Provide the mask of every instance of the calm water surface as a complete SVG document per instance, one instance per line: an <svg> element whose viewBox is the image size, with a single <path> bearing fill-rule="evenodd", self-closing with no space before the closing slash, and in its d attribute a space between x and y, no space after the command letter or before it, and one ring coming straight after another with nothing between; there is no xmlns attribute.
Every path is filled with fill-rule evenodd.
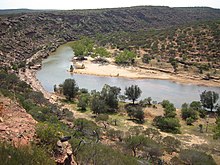
<svg viewBox="0 0 220 165"><path fill-rule="evenodd" d="M186 102L189 103L195 100L199 100L199 95L205 90L211 90L216 92L220 94L220 87L210 87L187 84L174 83L174 82L167 80L142 79L133 79L114 77L104 77L88 75L71 74L67 71L72 63L71 64L71 60L73 56L73 52L71 48L62 46L55 51L55 54L50 56L42 62L42 69L37 72L37 77L39 81L40 81L42 85L47 91L52 92L54 84L59 84L63 83L65 79L70 78L74 78L80 88L85 88L89 90L94 90L92 89L101 90L104 84L108 84L112 86L117 86L121 88L123 93L125 87L133 84L137 85L141 88L142 92L141 99L148 97L152 97L153 100L158 101L162 101L163 99L167 99L173 103L178 108L180 108L182 104Z"/></svg>

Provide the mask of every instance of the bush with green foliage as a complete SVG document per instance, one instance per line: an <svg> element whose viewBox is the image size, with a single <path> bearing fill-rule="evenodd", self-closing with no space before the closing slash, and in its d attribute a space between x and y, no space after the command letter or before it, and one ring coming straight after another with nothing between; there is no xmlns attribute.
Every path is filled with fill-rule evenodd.
<svg viewBox="0 0 220 165"><path fill-rule="evenodd" d="M164 116L167 117L174 118L176 115L176 109L172 103L171 103L167 100L163 100L161 104L164 109L164 113L165 111Z"/></svg>
<svg viewBox="0 0 220 165"><path fill-rule="evenodd" d="M127 65L134 64L134 61L136 57L136 54L133 52L128 50L124 50L124 51L120 53L120 54L115 57L115 62L118 64L123 64Z"/></svg>
<svg viewBox="0 0 220 165"><path fill-rule="evenodd" d="M162 131L172 133L180 133L180 128L181 124L180 126L179 121L177 118L166 117L158 116L156 117L155 117L153 121L153 125L154 125L160 129Z"/></svg>
<svg viewBox="0 0 220 165"><path fill-rule="evenodd" d="M103 123L105 130L107 128L109 116L106 114L98 114L95 119L96 122L100 122Z"/></svg>
<svg viewBox="0 0 220 165"><path fill-rule="evenodd" d="M69 109L65 108L64 110L63 108L61 115L62 119L64 119L68 121L69 122L73 122L74 118L74 116L73 111L72 113Z"/></svg>
<svg viewBox="0 0 220 165"><path fill-rule="evenodd" d="M100 129L95 122L82 118L79 118L74 121L74 128L75 132L74 133L74 137L78 138L82 138L83 137L87 138L91 140L99 140L99 137Z"/></svg>
<svg viewBox="0 0 220 165"><path fill-rule="evenodd" d="M178 64L177 60L173 58L170 58L169 61L172 66L174 70L174 72L177 72Z"/></svg>
<svg viewBox="0 0 220 165"><path fill-rule="evenodd" d="M194 101L192 102L191 102L189 106L190 106L190 108L198 112L200 117L203 118L205 118L207 112L206 111L203 107L202 109L202 105L200 101Z"/></svg>
<svg viewBox="0 0 220 165"><path fill-rule="evenodd" d="M121 89L117 87L113 86L108 86L110 85L105 84L102 89L101 92L92 91L91 94L90 107L94 114L95 113L97 114L102 113L111 112L116 112L118 109L118 98Z"/></svg>
<svg viewBox="0 0 220 165"><path fill-rule="evenodd" d="M153 105L151 104L152 98L150 97L146 98L144 100L140 100L139 103L140 106L145 107Z"/></svg>
<svg viewBox="0 0 220 165"><path fill-rule="evenodd" d="M137 165L139 164L137 160L134 158L125 154L115 150L108 146L103 145L100 143L88 143L83 145L82 145L79 149L76 155L75 155L77 163L78 162L80 162L80 164L91 164L102 165L106 164L110 165L114 165L118 164L123 165Z"/></svg>
<svg viewBox="0 0 220 165"><path fill-rule="evenodd" d="M5 144L0 143L0 164L5 165L15 165L19 164L26 165L32 165L36 164L43 165L55 165L55 164L54 160L51 159L43 149L34 145L29 146L25 146L17 148L16 148L9 144Z"/></svg>
<svg viewBox="0 0 220 165"><path fill-rule="evenodd" d="M206 153L194 150L187 149L185 150L181 150L180 154L179 156L182 161L187 164L204 165L217 165L215 161L214 160L211 155L207 155Z"/></svg>
<svg viewBox="0 0 220 165"><path fill-rule="evenodd" d="M112 140L117 140L121 142L124 135L124 132L123 132L119 130L109 129L108 131L107 129L107 134L108 138L110 138Z"/></svg>
<svg viewBox="0 0 220 165"><path fill-rule="evenodd" d="M139 106L129 105L126 107L127 112L129 117L134 120L134 119L137 120L138 123L143 123L144 121L144 113L142 109L143 108Z"/></svg>
<svg viewBox="0 0 220 165"><path fill-rule="evenodd" d="M139 136L130 136L127 138L125 140L126 147L132 151L134 158L137 154L137 150L139 150L142 146L143 148L143 145L147 143L146 140L147 142L147 138L142 135L137 135Z"/></svg>
<svg viewBox="0 0 220 165"><path fill-rule="evenodd" d="M100 92L93 91L91 95L90 106L91 109L93 113L98 114L102 113L106 113L108 108L105 102L102 98Z"/></svg>
<svg viewBox="0 0 220 165"><path fill-rule="evenodd" d="M40 140L39 144L43 147L44 145L47 149L47 150L50 154L54 154L56 152L57 146L57 141L60 139L58 138L63 136L63 133L59 125L55 125L48 122L46 123L38 123L36 128L36 132L37 138L41 139Z"/></svg>
<svg viewBox="0 0 220 165"><path fill-rule="evenodd" d="M144 158L150 158L151 161L157 160L158 162L160 155L161 157L163 153L163 149L162 149L160 144L159 144L155 141L149 138L144 136L145 135L140 135L136 136L130 136L125 139L125 145L127 148L128 149L132 151L134 157L136 157L138 155Z"/></svg>
<svg viewBox="0 0 220 165"><path fill-rule="evenodd" d="M119 102L118 98L121 89L115 86L110 86L106 84L105 84L102 89L100 94L102 99L103 99L108 108L108 112L116 112L118 108L118 100Z"/></svg>
<svg viewBox="0 0 220 165"><path fill-rule="evenodd" d="M94 41L86 37L85 37L80 40L70 43L69 44L72 48L74 52L74 55L78 57L82 57L87 56L93 51L94 43Z"/></svg>
<svg viewBox="0 0 220 165"><path fill-rule="evenodd" d="M80 93L80 97L79 95L77 106L81 109L79 110L85 111L89 103L90 97L91 96L87 93L82 93L81 95Z"/></svg>
<svg viewBox="0 0 220 165"><path fill-rule="evenodd" d="M194 121L195 123L195 119L191 118L193 117L188 117L186 120L186 124L188 125L192 125L193 123Z"/></svg>
<svg viewBox="0 0 220 165"><path fill-rule="evenodd" d="M190 106L186 103L185 102L182 106L181 113L183 119L186 120L188 126L189 125L190 125L198 119L198 113L197 111L193 109L194 108Z"/></svg>
<svg viewBox="0 0 220 165"><path fill-rule="evenodd" d="M109 118L110 117L106 114L100 114L96 116L95 120L96 122L103 121L107 121Z"/></svg>
<svg viewBox="0 0 220 165"><path fill-rule="evenodd" d="M63 84L63 95L65 95L68 100L71 101L71 99L75 97L76 96L79 89L74 79L66 79Z"/></svg>
<svg viewBox="0 0 220 165"><path fill-rule="evenodd" d="M110 53L103 47L99 47L95 48L95 49L92 55L90 55L94 58L97 57L101 58L99 57L109 57L110 55Z"/></svg>

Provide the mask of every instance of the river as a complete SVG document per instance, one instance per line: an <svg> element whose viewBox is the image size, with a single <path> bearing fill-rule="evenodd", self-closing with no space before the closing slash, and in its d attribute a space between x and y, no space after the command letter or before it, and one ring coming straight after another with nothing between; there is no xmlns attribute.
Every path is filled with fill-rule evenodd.
<svg viewBox="0 0 220 165"><path fill-rule="evenodd" d="M134 79L115 77L105 77L89 75L71 74L67 71L72 63L71 60L73 56L73 52L71 48L63 46L60 46L54 54L49 56L48 58L43 60L42 64L42 68L37 72L36 77L41 83L45 90L50 91L48 92L53 92L53 86L63 83L65 79L70 78L75 79L77 83L80 88L85 88L89 90L101 90L104 84L108 84L112 86L116 86L122 88L121 93L123 93L126 86L137 85L141 88L142 92L141 99L145 98L150 97L154 100L159 102L166 99L173 103L179 109L184 102L189 103L193 101L198 101L200 98L200 94L205 90L209 90L214 91L220 94L220 87L214 87L200 86L192 84L185 84L177 83L167 80L145 79Z"/></svg>

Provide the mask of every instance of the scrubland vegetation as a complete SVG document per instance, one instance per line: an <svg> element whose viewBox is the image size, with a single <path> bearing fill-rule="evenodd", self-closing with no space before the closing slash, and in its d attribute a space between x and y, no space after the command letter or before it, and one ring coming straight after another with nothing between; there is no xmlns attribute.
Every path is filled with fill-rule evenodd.
<svg viewBox="0 0 220 165"><path fill-rule="evenodd" d="M181 110L177 110L167 99L158 104L149 97L143 100L138 100L142 92L135 84L126 88L125 93L121 93L121 89L116 86L105 85L101 91L89 91L85 89L79 89L74 79L65 79L63 84L54 87L54 91L60 104L52 104L39 92L34 91L31 86L18 78L18 72L22 72L38 63L51 52L55 51L58 45L73 41L68 43L73 49L78 59L83 60L89 55L99 62L107 62L106 57L111 57L117 65L129 65L141 67L162 69L171 73L191 73L194 77L201 75L202 79L215 81L219 80L219 53L219 35L220 27L218 10L207 8L180 8L158 7L136 7L132 8L74 11L49 11L22 13L17 14L9 12L0 13L1 32L0 39L0 95L11 98L14 102L18 102L37 122L35 140L28 147L16 148L4 142L0 144L0 162L6 165L19 164L55 164L53 158L57 156L59 149L57 142L64 137L72 137L67 141L71 144L74 160L79 164L108 164L112 165L119 164L133 165L138 164L187 164L214 165L219 163L220 143L220 108L217 102L219 95L213 91L205 91L201 93L200 100L189 103L183 103ZM190 138L203 139L205 143L197 143L189 142ZM40 54L37 58L28 63L28 59L36 53Z"/></svg>
<svg viewBox="0 0 220 165"><path fill-rule="evenodd" d="M8 75L5 71L1 71L1 94L16 100L39 122L36 129L37 139L38 139L30 150L35 150L34 145L38 145L39 150L35 152L47 152L48 156L56 155L57 147L56 143L62 136L72 136L71 140L69 141L72 146L75 160L82 164L89 162L93 164L105 164L106 161L109 164L114 164L119 161L123 164L138 164L141 162L154 162L163 161L162 155L172 154L174 152L179 153L180 157L173 157L171 161L186 163L200 160L201 154L203 154L201 163L206 162L214 164L214 160L203 151L194 151L189 148L187 152L181 149L182 142L176 138L169 136L162 136L161 132L152 126L158 127L161 131L176 133L182 133L181 129L180 118L176 117L176 109L170 101L164 100L161 105L165 115L156 117L150 124L145 116L146 107L158 106L151 103L151 98L134 102L140 96L141 92L138 86L131 86L127 88L124 97L131 101L131 103L120 102L119 98L123 98L120 93L120 88L105 85L101 91L93 91L90 93L85 89L78 89L77 82L71 79L67 81L74 82L74 86L68 83L73 89L69 91L65 94L70 105L78 105L80 113L89 114L90 118L74 118L74 112L70 109L60 109L56 106L51 104L41 96L41 93L32 91L28 85L20 81L17 77L12 74ZM204 102L192 102L190 105L184 104L182 110L182 117L185 119L192 118L196 120L208 113L204 108ZM219 139L219 122L217 121L212 138ZM184 158L188 152L192 152L194 156L189 159ZM130 124L125 127L120 127L124 121L128 120ZM50 160L45 158L45 154L42 155L38 154L39 157L42 157L42 162ZM21 150L11 154L18 154L17 152L29 152L25 150ZM129 120L133 121L136 126L132 126ZM188 109L193 109L191 113L186 113ZM62 122L65 121L72 124L67 125ZM57 92L64 91L57 88ZM15 156L16 161L21 161ZM67 95L67 94L74 93L74 95ZM119 117L114 119L114 115ZM9 147L7 152L11 152ZM218 114L219 109L217 106L218 111L215 113ZM65 82L62 87L65 88ZM154 110L157 111L156 107Z"/></svg>

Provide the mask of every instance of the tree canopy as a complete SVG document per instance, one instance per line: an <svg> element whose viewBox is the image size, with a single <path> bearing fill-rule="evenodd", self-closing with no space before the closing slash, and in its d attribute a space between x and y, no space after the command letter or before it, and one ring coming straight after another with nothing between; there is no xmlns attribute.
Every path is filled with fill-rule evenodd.
<svg viewBox="0 0 220 165"><path fill-rule="evenodd" d="M90 51L91 53L93 50L94 45L94 41L86 37L85 37L80 40L73 42L73 44L71 44L71 48L72 47L74 51L74 55L77 56L88 56Z"/></svg>
<svg viewBox="0 0 220 165"><path fill-rule="evenodd" d="M213 91L204 91L200 96L200 100L202 104L203 107L206 108L210 109L211 113L215 107L215 105L217 101L219 98L219 94Z"/></svg>
<svg viewBox="0 0 220 165"><path fill-rule="evenodd" d="M77 92L78 92L78 88L74 79L66 79L63 84L63 93L69 101L76 96Z"/></svg>
<svg viewBox="0 0 220 165"><path fill-rule="evenodd" d="M125 93L124 93L127 97L127 99L132 100L133 104L134 104L135 101L140 97L142 92L140 88L136 85L131 85L130 87L126 87L125 89Z"/></svg>
<svg viewBox="0 0 220 165"><path fill-rule="evenodd" d="M136 54L133 52L128 50L124 50L124 51L120 53L120 54L115 57L115 62L118 64L130 64L134 63L134 58L135 60Z"/></svg>

